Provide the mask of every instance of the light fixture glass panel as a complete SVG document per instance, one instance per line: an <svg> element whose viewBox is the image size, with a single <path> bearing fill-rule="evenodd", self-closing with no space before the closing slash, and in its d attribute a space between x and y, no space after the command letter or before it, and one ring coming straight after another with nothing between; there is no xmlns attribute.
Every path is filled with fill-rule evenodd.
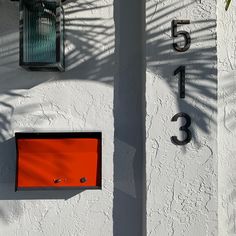
<svg viewBox="0 0 236 236"><path fill-rule="evenodd" d="M65 66L64 55L64 13L63 8L61 4L61 0L20 0L20 65L26 68L31 69L42 69L57 70L64 71Z"/></svg>
<svg viewBox="0 0 236 236"><path fill-rule="evenodd" d="M23 36L24 42L23 41L24 48L24 59L23 57L24 62L37 62L56 63L56 3L41 2L34 7L30 5L25 4L24 7L24 20L23 18L24 26Z"/></svg>

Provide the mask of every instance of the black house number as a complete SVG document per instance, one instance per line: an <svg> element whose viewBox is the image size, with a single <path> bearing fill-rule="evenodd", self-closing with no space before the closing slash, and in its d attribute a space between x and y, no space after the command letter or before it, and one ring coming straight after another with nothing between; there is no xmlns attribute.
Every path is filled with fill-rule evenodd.
<svg viewBox="0 0 236 236"><path fill-rule="evenodd" d="M172 136L171 139L172 143L176 145L185 145L190 142L192 138L192 134L190 130L188 128L190 127L191 123L191 118L188 114L184 113L179 113L175 115L171 120L172 122L176 122L178 119L179 118L184 118L186 122L185 125L181 126L179 129L181 131L185 132L186 134L186 138L184 140L180 141L176 136Z"/></svg>
<svg viewBox="0 0 236 236"><path fill-rule="evenodd" d="M183 47L180 47L177 43L173 42L173 46L174 50L181 53L186 51L190 49L191 43L191 39L190 34L186 31L179 31L177 30L177 26L181 24L190 24L190 20L173 20L171 23L171 27L172 37L175 38L182 36L184 37L185 43ZM185 139L183 140L179 140L176 135L171 137L171 142L176 145L184 145L188 144L191 140L192 138L192 134L189 128L191 125L191 118L188 114L181 112L173 116L171 120L172 122L176 122L179 118L184 118L186 122L185 121L185 125L181 126L179 130L185 133ZM179 97L182 99L186 98L185 97L185 75L186 67L182 65L183 66L179 66L174 72L174 76L179 74Z"/></svg>
<svg viewBox="0 0 236 236"><path fill-rule="evenodd" d="M184 52L188 50L190 48L191 44L191 39L190 34L186 31L177 31L177 28L178 24L190 24L190 21L188 20L173 20L172 23L172 36L173 38L177 38L179 36L183 36L185 41L185 43L184 47L179 47L177 43L173 43L173 48L178 52Z"/></svg>
<svg viewBox="0 0 236 236"><path fill-rule="evenodd" d="M180 98L185 98L185 66L181 66L179 67L175 70L174 75L180 74L179 83L179 88Z"/></svg>

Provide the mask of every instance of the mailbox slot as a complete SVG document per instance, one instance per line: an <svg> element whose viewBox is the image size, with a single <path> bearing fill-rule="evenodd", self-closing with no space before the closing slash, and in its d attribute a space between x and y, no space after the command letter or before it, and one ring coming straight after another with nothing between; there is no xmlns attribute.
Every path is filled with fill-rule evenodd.
<svg viewBox="0 0 236 236"><path fill-rule="evenodd" d="M102 136L100 132L89 133L87 132L83 132L79 133L15 133L17 154L16 173L16 190L53 189L77 189L84 188L101 189L101 170L102 148Z"/></svg>

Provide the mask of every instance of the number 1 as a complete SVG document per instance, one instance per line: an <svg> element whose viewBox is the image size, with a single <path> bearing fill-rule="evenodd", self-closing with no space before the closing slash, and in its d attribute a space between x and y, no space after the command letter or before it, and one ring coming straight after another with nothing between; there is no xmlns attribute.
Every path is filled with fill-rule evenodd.
<svg viewBox="0 0 236 236"><path fill-rule="evenodd" d="M179 67L174 71L174 75L176 75L180 73L179 84L179 88L180 98L185 98L185 66L181 66Z"/></svg>

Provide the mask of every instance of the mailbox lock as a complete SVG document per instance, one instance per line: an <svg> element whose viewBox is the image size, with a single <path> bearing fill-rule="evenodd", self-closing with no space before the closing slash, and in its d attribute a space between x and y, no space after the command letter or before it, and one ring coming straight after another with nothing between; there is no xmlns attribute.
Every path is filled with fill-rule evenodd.
<svg viewBox="0 0 236 236"><path fill-rule="evenodd" d="M54 179L54 183L59 183L63 180L60 179Z"/></svg>
<svg viewBox="0 0 236 236"><path fill-rule="evenodd" d="M80 180L81 183L84 183L88 180L84 177L82 177Z"/></svg>

